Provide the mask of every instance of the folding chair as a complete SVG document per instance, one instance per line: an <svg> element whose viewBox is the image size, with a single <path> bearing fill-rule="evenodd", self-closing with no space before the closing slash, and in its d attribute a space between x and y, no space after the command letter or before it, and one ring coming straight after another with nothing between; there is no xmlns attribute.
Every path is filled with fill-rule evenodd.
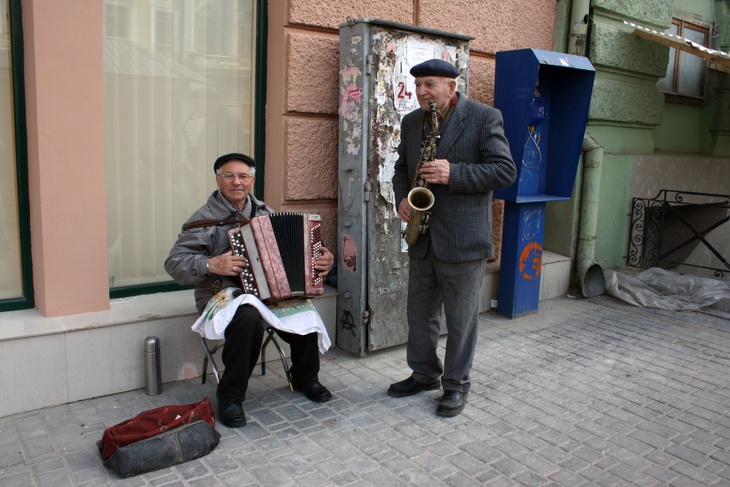
<svg viewBox="0 0 730 487"><path fill-rule="evenodd" d="M262 344L261 353L261 374L265 376L266 370L266 351L267 345L271 342L279 353L286 376L289 387L293 392L293 385L287 358L286 355L276 339L274 328L269 327L265 330L267 335ZM201 344L204 352L202 374L202 384L206 383L207 369L209 361L217 382L220 383L220 372L213 355L224 345L224 340L220 340L211 348L206 338L201 336Z"/></svg>

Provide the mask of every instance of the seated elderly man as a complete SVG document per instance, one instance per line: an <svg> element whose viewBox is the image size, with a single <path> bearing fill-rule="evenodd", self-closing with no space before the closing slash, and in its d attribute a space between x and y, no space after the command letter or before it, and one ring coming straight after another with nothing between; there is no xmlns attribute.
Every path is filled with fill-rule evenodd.
<svg viewBox="0 0 730 487"><path fill-rule="evenodd" d="M255 180L255 160L239 152L219 156L213 167L218 188L209 197L206 203L189 218L187 223L209 220L218 224L188 228L184 227L164 264L166 270L175 281L182 285L195 285L196 308L202 313L213 296L226 289L242 287L239 275L247 264L244 257L232 253L227 232L238 223L219 224L223 221L246 220L256 216L269 214L274 211L252 194ZM238 307L226 328L222 357L225 370L217 389L219 421L231 428L245 427L246 419L242 406L246 393L249 379L256 364L263 341L264 325L261 314L254 305L245 304ZM278 335L290 345L292 386L312 401L323 402L330 400L332 395L318 380L320 364L317 332L302 335L276 330ZM314 266L319 275L326 276L334 262L334 255L323 246L321 254Z"/></svg>

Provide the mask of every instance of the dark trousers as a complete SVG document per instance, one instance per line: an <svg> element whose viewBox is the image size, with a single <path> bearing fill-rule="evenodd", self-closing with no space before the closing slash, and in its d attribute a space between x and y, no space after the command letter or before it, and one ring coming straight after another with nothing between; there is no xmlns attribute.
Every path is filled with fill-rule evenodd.
<svg viewBox="0 0 730 487"><path fill-rule="evenodd" d="M249 379L257 363L264 337L264 323L258 311L253 306L245 305L239 307L225 332L225 342L222 352L222 359L225 369L218 387L218 396L236 402L244 402ZM290 345L292 365L290 369L294 385L303 385L317 380L320 365L317 334L299 335L276 330L277 335L283 340Z"/></svg>
<svg viewBox="0 0 730 487"><path fill-rule="evenodd" d="M486 264L485 259L460 263L451 263L439 260L430 246L427 256L422 259L411 258L409 262L409 276L407 310L409 333L407 348L407 359L414 379L424 383L432 382L440 377L444 391L470 391L470 372L477 342L479 307L479 296ZM437 354L441 323L444 316L446 321L447 338L443 364Z"/></svg>

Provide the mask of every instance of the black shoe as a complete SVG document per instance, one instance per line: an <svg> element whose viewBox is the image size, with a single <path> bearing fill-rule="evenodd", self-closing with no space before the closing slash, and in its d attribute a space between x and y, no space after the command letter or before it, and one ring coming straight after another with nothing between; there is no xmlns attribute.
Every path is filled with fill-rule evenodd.
<svg viewBox="0 0 730 487"><path fill-rule="evenodd" d="M292 388L296 391L303 392L307 398L315 402L319 402L321 403L326 402L333 398L329 390L322 385L317 379L315 381L304 384L300 384L294 383Z"/></svg>
<svg viewBox="0 0 730 487"><path fill-rule="evenodd" d="M468 392L462 392L449 390L444 392L443 396L439 403L437 410L437 415L451 417L459 415L463 410L466 404Z"/></svg>
<svg viewBox="0 0 730 487"><path fill-rule="evenodd" d="M397 397L397 398L410 396L426 390L436 390L440 388L440 380L437 379L430 383L423 383L418 381L411 376L411 377L399 382L391 384L387 392L387 394L393 397Z"/></svg>
<svg viewBox="0 0 730 487"><path fill-rule="evenodd" d="M230 428L238 428L246 426L246 418L241 403L236 402L229 399L222 398L218 395L218 418L220 423Z"/></svg>

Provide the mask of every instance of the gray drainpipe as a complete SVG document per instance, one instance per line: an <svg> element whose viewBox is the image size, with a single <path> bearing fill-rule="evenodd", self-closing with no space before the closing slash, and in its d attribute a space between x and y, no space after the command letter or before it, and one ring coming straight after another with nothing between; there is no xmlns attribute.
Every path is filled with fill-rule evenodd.
<svg viewBox="0 0 730 487"><path fill-rule="evenodd" d="M580 226L578 235L577 256L577 272L583 296L592 297L603 294L606 288L603 270L600 265L595 262L595 243L597 236L599 199L600 193L601 169L603 158L603 147L586 131L582 145L583 159L583 177L580 207ZM568 45L568 53L583 56L587 56L587 31L591 0L572 0L570 7L570 19Z"/></svg>
<svg viewBox="0 0 730 487"><path fill-rule="evenodd" d="M587 131L584 135L582 147L583 157L583 178L580 208L580 226L578 236L577 261L577 270L583 296L590 297L601 295L606 289L604 273L600 265L595 262L595 242L597 237L599 200L600 192L601 172L604 149Z"/></svg>
<svg viewBox="0 0 730 487"><path fill-rule="evenodd" d="M587 51L587 22L590 9L590 0L573 0L571 7L568 46L568 53L581 56L585 56Z"/></svg>

